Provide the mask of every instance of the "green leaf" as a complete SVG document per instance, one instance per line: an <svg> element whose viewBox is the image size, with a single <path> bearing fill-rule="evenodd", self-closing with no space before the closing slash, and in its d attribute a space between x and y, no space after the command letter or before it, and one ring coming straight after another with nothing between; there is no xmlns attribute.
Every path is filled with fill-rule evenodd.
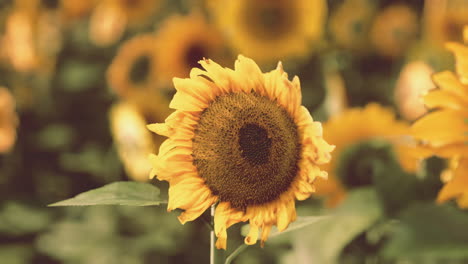
<svg viewBox="0 0 468 264"><path fill-rule="evenodd" d="M101 205L118 205L141 206L159 205L166 202L160 199L160 190L156 187L148 183L134 182L127 181L129 182L117 182L109 184L99 188L82 193L73 198L69 199L49 205L50 206L78 206Z"/></svg>
<svg viewBox="0 0 468 264"><path fill-rule="evenodd" d="M368 188L360 188L352 191L348 194L347 198L340 206L324 216L318 216L300 217L283 232L279 232L273 228L269 238L271 239L289 234L295 249L290 257L296 259L291 262L316 263L335 263L342 249L357 236L376 222L382 217L383 213L380 202L374 189ZM241 252L248 247L245 245L240 245L226 260L226 264L231 263ZM246 235L248 232L248 224L242 228L242 234Z"/></svg>
<svg viewBox="0 0 468 264"><path fill-rule="evenodd" d="M36 208L17 201L6 201L2 207L0 213L0 232L12 235L22 235L34 233L41 231L47 228L52 220L50 215L48 211L43 208Z"/></svg>
<svg viewBox="0 0 468 264"><path fill-rule="evenodd" d="M396 216L409 205L412 201L431 201L435 200L437 194L441 187L440 174L444 166L443 160L435 158L428 159L422 163L423 168L418 175L404 171L397 160L395 154L389 148L389 158L385 161L379 161L375 163L374 170L373 181L379 197L382 201L386 214L390 216Z"/></svg>
<svg viewBox="0 0 468 264"><path fill-rule="evenodd" d="M297 217L296 221L290 224L288 228L282 232L279 232L276 226L273 226L271 231L270 234L269 239L274 238L274 237L284 235L302 228L315 224L320 221L326 221L331 216L301 216ZM249 225L247 224L242 227L241 232L242 235L247 236L247 235L249 231Z"/></svg>
<svg viewBox="0 0 468 264"><path fill-rule="evenodd" d="M432 203L415 203L408 208L402 213L400 218L401 222L384 250L384 255L388 257L400 257L423 259L438 259L442 260L447 259L468 258L468 214L448 205L436 205Z"/></svg>
<svg viewBox="0 0 468 264"><path fill-rule="evenodd" d="M407 202L417 199L417 192L415 191L419 181L416 177L416 175L405 172L400 166L392 152L390 152L388 162L377 162L374 167L374 171L373 180L377 193L383 204L386 214L392 216L396 215L409 204Z"/></svg>
<svg viewBox="0 0 468 264"><path fill-rule="evenodd" d="M15 264L25 264L32 263L33 259L34 253L32 246L24 244L6 244L8 245L4 245L0 246L0 258L2 261L2 263Z"/></svg>
<svg viewBox="0 0 468 264"><path fill-rule="evenodd" d="M378 221L382 217L383 213L380 202L374 189L370 188L362 188L351 191L348 195L346 200L337 208L332 211L325 221L318 221L314 224L301 229L301 232L294 232L294 236L292 241L294 250L292 258L294 258L298 261L301 260L305 263L336 263L341 252L344 247L360 234Z"/></svg>

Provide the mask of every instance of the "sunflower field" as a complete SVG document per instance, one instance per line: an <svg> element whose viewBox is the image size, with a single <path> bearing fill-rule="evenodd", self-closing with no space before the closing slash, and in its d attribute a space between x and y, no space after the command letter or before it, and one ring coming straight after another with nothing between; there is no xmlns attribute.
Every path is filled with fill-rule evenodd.
<svg viewBox="0 0 468 264"><path fill-rule="evenodd" d="M409 264L468 263L468 0L0 0L0 264L144 264L163 263L312 264Z"/></svg>

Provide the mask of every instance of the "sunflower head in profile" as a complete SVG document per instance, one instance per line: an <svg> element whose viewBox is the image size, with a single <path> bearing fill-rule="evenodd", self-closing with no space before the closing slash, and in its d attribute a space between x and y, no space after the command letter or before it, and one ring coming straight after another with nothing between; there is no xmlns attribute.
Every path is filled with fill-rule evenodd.
<svg viewBox="0 0 468 264"><path fill-rule="evenodd" d="M375 2L376 1L362 0L345 0L337 7L331 15L328 25L332 40L339 46L348 49L356 51L363 51L368 45L368 34L370 30L372 19L377 8Z"/></svg>
<svg viewBox="0 0 468 264"><path fill-rule="evenodd" d="M109 113L110 127L117 151L120 158L129 177L134 180L141 181L148 181L148 174L151 169L151 165L147 158L147 154L151 152L155 145L160 145L161 141L157 144L153 139L153 135L146 129L147 122L136 106L131 103L125 102L121 102L113 105Z"/></svg>
<svg viewBox="0 0 468 264"><path fill-rule="evenodd" d="M225 48L223 39L219 31L209 24L207 22L201 13L195 12L186 16L175 15L168 18L160 27L156 36L158 63L159 61L158 73L161 78L170 82L173 77L182 77L187 76L192 68L199 66L198 61L206 57L213 58L222 58Z"/></svg>
<svg viewBox="0 0 468 264"><path fill-rule="evenodd" d="M416 35L419 27L417 13L409 5L399 4L395 4L387 7L378 14L374 20L370 32L370 41L374 48L380 55L392 58L401 57L408 48L416 39Z"/></svg>
<svg viewBox="0 0 468 264"><path fill-rule="evenodd" d="M107 71L107 81L110 87L119 97L132 102L141 107L146 111L161 111L161 104L167 106L169 102L160 95L160 82L157 71L158 67L157 62L155 39L152 34L142 34L130 39L121 46Z"/></svg>
<svg viewBox="0 0 468 264"><path fill-rule="evenodd" d="M403 168L408 171L415 171L417 168L419 157L416 156L410 144L406 142L404 135L408 135L409 124L396 120L395 114L391 110L374 103L372 103L362 108L350 108L333 117L324 124L324 136L326 140L336 145L333 158L330 163L324 165L324 169L328 172L329 177L327 181L318 178L316 182L317 186L317 195L325 197L327 206L332 207L336 206L344 199L347 189L371 184L371 171L374 160L380 157L379 148L374 147L371 140L380 140L391 144L397 155L398 160Z"/></svg>
<svg viewBox="0 0 468 264"><path fill-rule="evenodd" d="M16 140L16 128L18 123L18 119L17 115L15 111L15 102L13 97L7 88L0 87L0 153L4 153L10 151L14 144Z"/></svg>
<svg viewBox="0 0 468 264"><path fill-rule="evenodd" d="M221 1L211 4L212 10L218 25L226 34L229 41L235 50L256 60L263 63L269 63L277 61L279 58L298 57L302 57L310 53L322 36L327 9L326 1L320 0L313 1L303 0L260 0L256 1L244 0L236 1Z"/></svg>
<svg viewBox="0 0 468 264"><path fill-rule="evenodd" d="M455 54L457 73L446 71L440 72L433 75L433 80L439 89L432 90L424 96L424 101L427 107L434 110L416 121L412 127L411 133L416 139L421 140L422 145L431 149L433 154L450 159L450 166L442 175L442 180L446 183L440 192L438 198L439 203L452 199L457 199L459 206L464 208L468 208L468 105L468 46L458 43L448 43L446 47ZM465 42L468 43L468 25L464 30Z"/></svg>
<svg viewBox="0 0 468 264"><path fill-rule="evenodd" d="M446 0L432 1L426 0L424 7L424 16L423 20L424 26L424 36L431 42L440 45L448 41L462 41L462 32L465 25L468 24L468 6L465 0Z"/></svg>
<svg viewBox="0 0 468 264"><path fill-rule="evenodd" d="M160 4L160 0L100 0L94 10L90 19L89 37L94 44L101 46L106 46L115 43L123 34L127 27L138 27L146 24L150 19L153 14L157 11Z"/></svg>
<svg viewBox="0 0 468 264"><path fill-rule="evenodd" d="M326 163L331 159L330 153L334 148L323 139L321 124L313 121L307 109L301 105L300 83L296 76L290 82L280 63L276 69L263 74L254 61L240 55L233 70L225 68L210 60L199 61L205 70L193 68L188 79L173 78L177 91L169 107L177 110L167 118L165 123L149 125L149 129L168 138L161 146L158 155L151 155L153 167L152 174L170 183L169 194L168 211L178 208L185 210L178 218L183 223L196 219L208 208L217 202L214 219L218 248L226 248L227 236L227 228L236 223L250 221L250 231L245 240L246 245L256 243L261 228L260 241L266 241L273 224L282 232L296 218L295 199L302 200L308 198L314 190L314 183L317 177L327 177L318 165Z"/></svg>

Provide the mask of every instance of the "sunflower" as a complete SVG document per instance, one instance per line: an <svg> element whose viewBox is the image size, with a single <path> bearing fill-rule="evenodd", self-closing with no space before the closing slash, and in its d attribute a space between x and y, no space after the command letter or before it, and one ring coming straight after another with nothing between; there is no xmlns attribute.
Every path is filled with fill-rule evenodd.
<svg viewBox="0 0 468 264"><path fill-rule="evenodd" d="M419 25L417 15L415 11L407 5L401 4L395 4L387 7L378 14L375 19L370 30L370 40L377 52L384 56L393 58L402 56L407 49L415 40Z"/></svg>
<svg viewBox="0 0 468 264"><path fill-rule="evenodd" d="M14 69L20 71L30 71L36 69L38 62L37 51L35 45L35 30L34 26L36 21L37 15L31 8L26 9L16 8L7 16L5 30L5 41L3 49L7 49L8 50L7 54Z"/></svg>
<svg viewBox="0 0 468 264"><path fill-rule="evenodd" d="M158 46L157 51L157 55L159 59L158 72L162 79L169 81L174 77L183 77L188 75L191 69L198 66L198 61L205 57L214 58L223 58L224 42L220 32L208 24L203 16L199 13L193 13L186 16L176 15L169 17L161 27L157 33L156 42Z"/></svg>
<svg viewBox="0 0 468 264"><path fill-rule="evenodd" d="M18 118L15 112L15 103L13 98L9 91L5 87L0 87L0 153L4 153L10 151L16 139L16 129L18 121Z"/></svg>
<svg viewBox="0 0 468 264"><path fill-rule="evenodd" d="M157 61L155 39L152 34L144 34L135 37L129 40L122 45L112 62L107 72L107 81L109 85L117 95L124 99L131 101L144 108L148 108L148 111L157 111L161 109L160 104L168 105L164 98L160 96L159 85L159 79L157 76Z"/></svg>
<svg viewBox="0 0 468 264"><path fill-rule="evenodd" d="M374 1L364 0L346 0L335 9L330 18L329 27L330 34L333 40L338 46L357 51L363 50L368 45L368 33L370 29L371 22L376 9L376 5Z"/></svg>
<svg viewBox="0 0 468 264"><path fill-rule="evenodd" d="M102 0L96 7L90 19L90 31L89 29L90 39L96 44L102 46L113 44L121 37L127 26L133 27L142 25L154 14L160 5L160 1L156 0Z"/></svg>
<svg viewBox="0 0 468 264"><path fill-rule="evenodd" d="M257 1L243 0L236 1L221 1L211 4L214 15L218 25L226 33L229 40L233 47L237 51L264 63L272 62L276 61L280 58L291 57L302 57L308 54L316 45L322 36L327 10L327 6L326 1L322 0L311 1L307 0L261 0Z"/></svg>
<svg viewBox="0 0 468 264"><path fill-rule="evenodd" d="M148 174L151 169L151 165L147 158L148 154L151 153L155 146L159 146L163 138L158 136L157 140L154 140L153 136L146 128L147 122L144 116L135 105L127 102L121 102L115 104L111 109L109 114L111 131L120 158L128 175L133 179L139 181L148 181Z"/></svg>
<svg viewBox="0 0 468 264"><path fill-rule="evenodd" d="M449 168L442 175L443 179L446 183L440 192L438 198L439 203L450 199L457 198L459 206L464 208L468 208L468 121L468 73L466 65L468 65L468 47L459 43L448 43L447 48L455 53L457 74L449 71L444 71L433 75L433 81L440 88L430 91L424 98L425 104L430 108L435 110L413 123L411 134L417 139L421 140L422 144L432 149L433 153L442 157L451 159ZM465 41L468 43L468 27L464 28Z"/></svg>
<svg viewBox="0 0 468 264"><path fill-rule="evenodd" d="M60 0L60 4L63 14L63 18L66 20L79 18L84 16L90 13L91 11L95 6L97 2L97 0Z"/></svg>
<svg viewBox="0 0 468 264"><path fill-rule="evenodd" d="M317 176L326 178L326 174L317 165L329 162L334 147L323 140L321 124L313 121L307 109L301 105L300 83L296 76L290 82L280 63L276 69L263 74L254 61L239 54L234 70L223 68L211 60L203 60L199 62L205 70L193 68L188 79L173 78L177 92L169 106L177 110L167 118L165 123L149 125L149 129L161 135L169 137L161 146L158 155L150 155L153 166L152 174L170 183L169 194L168 211L178 208L185 210L178 218L182 224L197 218L209 207L217 202L214 219L217 248L226 248L227 240L227 228L236 223L250 221L250 231L245 240L246 245L256 243L261 228L260 239L262 243L266 240L273 225L277 225L280 231L286 229L290 222L296 220L295 199L302 200L308 198L315 189L313 184Z"/></svg>
<svg viewBox="0 0 468 264"><path fill-rule="evenodd" d="M425 0L424 15L423 21L424 23L424 35L431 43L435 43L441 45L448 41L462 41L461 37L464 25L468 24L468 5L466 4L466 0L441 0L437 1Z"/></svg>
<svg viewBox="0 0 468 264"><path fill-rule="evenodd" d="M404 135L408 135L409 124L395 119L395 115L391 110L374 103L372 103L363 108L350 108L338 115L334 116L323 125L325 139L330 142L336 145L333 158L330 163L326 164L324 168L328 173L329 177L327 181L321 179L317 179L317 195L326 197L326 202L327 206L333 207L342 201L346 194L346 187L353 185L349 182L358 181L360 179L348 179L343 175L338 175L341 164L339 164L343 155L349 148L373 139L382 139L392 144L402 167L409 171L414 171L417 167L417 159L412 154L409 142L407 145ZM353 169L349 169L347 173L353 174ZM351 175L350 177L360 177L360 175ZM366 157L360 157L359 162ZM347 186L343 182L348 181ZM339 176L342 176L339 181Z"/></svg>

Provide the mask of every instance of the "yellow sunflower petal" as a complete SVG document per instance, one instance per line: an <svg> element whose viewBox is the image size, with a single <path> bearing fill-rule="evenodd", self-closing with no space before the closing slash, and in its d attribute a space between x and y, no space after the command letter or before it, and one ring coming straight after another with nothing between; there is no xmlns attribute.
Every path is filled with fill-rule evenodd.
<svg viewBox="0 0 468 264"><path fill-rule="evenodd" d="M455 74L449 71L442 71L444 72L437 73L432 76L434 83L443 90L446 90L455 95L459 96L464 102L468 102L468 86L461 83L460 81Z"/></svg>
<svg viewBox="0 0 468 264"><path fill-rule="evenodd" d="M264 85L264 77L259 67L254 61L250 59L240 55L238 59L235 63L235 68L237 77L240 81L241 90L247 93L249 93L253 90L263 96L267 94Z"/></svg>
<svg viewBox="0 0 468 264"><path fill-rule="evenodd" d="M458 142L463 142L467 140L466 132L468 132L468 123L466 122L467 114L465 114L451 110L441 110L428 114L414 123L411 129L413 135L417 138L430 141L432 145L437 146Z"/></svg>
<svg viewBox="0 0 468 264"><path fill-rule="evenodd" d="M264 245L264 244L268 237L270 233L272 226L270 225L265 225L262 227L261 242L261 246L263 249Z"/></svg>
<svg viewBox="0 0 468 264"><path fill-rule="evenodd" d="M465 84L468 84L468 46L463 45L459 43L449 43L445 46L454 53L456 60L456 70L459 76L460 76L460 80Z"/></svg>
<svg viewBox="0 0 468 264"><path fill-rule="evenodd" d="M245 238L245 244L250 245L251 245L255 244L258 238L259 232L259 227L252 223L250 223L250 229L248 234Z"/></svg>
<svg viewBox="0 0 468 264"><path fill-rule="evenodd" d="M443 90L434 90L424 96L424 101L427 106L431 108L446 108L456 110L461 110L465 108L466 102L463 102L460 97L457 96L453 94Z"/></svg>
<svg viewBox="0 0 468 264"><path fill-rule="evenodd" d="M454 198L460 197L464 193L468 192L468 159L463 159L458 163L456 167L453 171L453 179L446 183L439 193L437 198L437 202L441 203Z"/></svg>

